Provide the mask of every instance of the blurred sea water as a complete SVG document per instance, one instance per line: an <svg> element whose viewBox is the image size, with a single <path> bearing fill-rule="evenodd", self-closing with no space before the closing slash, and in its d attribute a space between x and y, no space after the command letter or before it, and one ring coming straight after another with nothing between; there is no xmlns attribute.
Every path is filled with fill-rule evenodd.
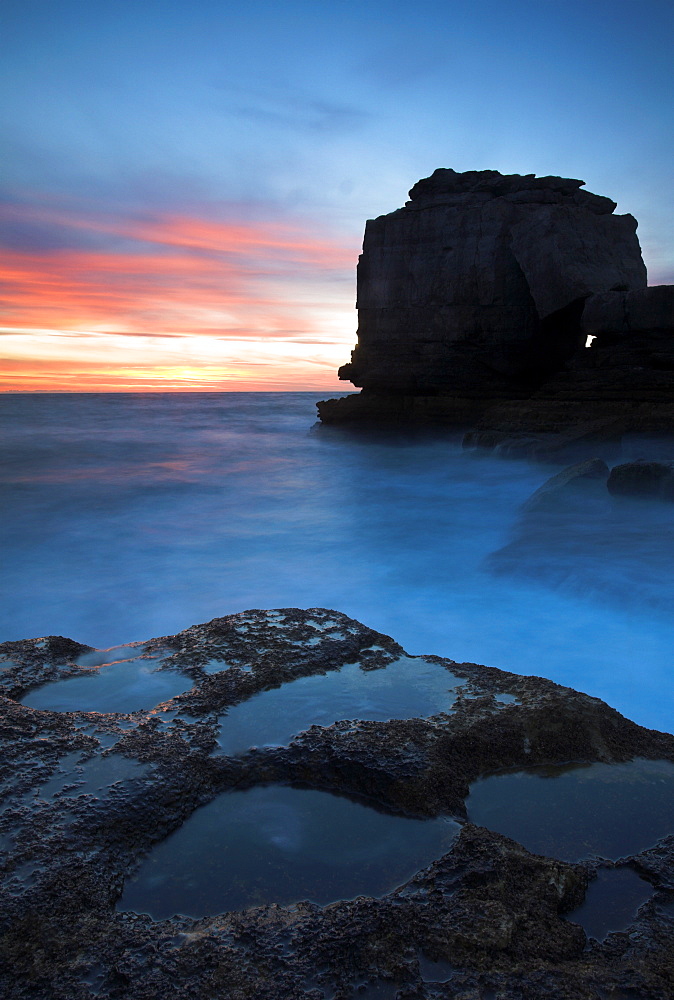
<svg viewBox="0 0 674 1000"><path fill-rule="evenodd" d="M520 505L564 463L539 463L462 449L459 436L441 432L359 431L316 425L316 393L39 394L0 395L2 520L0 641L59 633L99 648L174 633L196 622L253 608L326 607L338 610L396 638L410 654L434 653L550 678L602 698L640 724L672 731L674 702L671 654L674 645L674 583L670 570L674 544L674 507L637 501L607 502L605 511L551 513L549 531L538 523L518 558L517 540L523 536ZM613 461L636 457L643 445L626 444ZM508 546L508 560L497 567L493 554Z"/></svg>

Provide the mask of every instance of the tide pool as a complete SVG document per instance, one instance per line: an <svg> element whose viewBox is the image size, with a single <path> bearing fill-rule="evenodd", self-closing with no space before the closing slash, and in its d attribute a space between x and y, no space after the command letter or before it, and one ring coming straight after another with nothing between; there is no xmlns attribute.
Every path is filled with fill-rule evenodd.
<svg viewBox="0 0 674 1000"><path fill-rule="evenodd" d="M320 904L361 895L380 896L408 880L415 872L448 851L458 832L459 824L447 818L421 820L387 814L367 805L324 792L276 786L222 794L193 813L180 828L153 849L135 874L127 879L117 908L147 913L157 920L179 913L199 917L273 902L285 904L307 899Z"/></svg>
<svg viewBox="0 0 674 1000"><path fill-rule="evenodd" d="M286 683L279 688L263 692L230 709L222 721L217 743L224 753L235 756L253 746L285 746L294 736L313 725L326 726L337 720L363 720L382 721L430 716L438 713L451 711L455 698L455 687L464 682L439 664L403 657L385 668L365 671L356 663L344 665L340 670L302 678Z"/></svg>
<svg viewBox="0 0 674 1000"><path fill-rule="evenodd" d="M475 782L466 801L467 814L470 821L517 840L530 851L567 861L576 861L594 856L615 860L640 852L654 845L658 839L671 834L674 814L674 763L636 759L622 764L595 764L539 768L493 775Z"/></svg>
<svg viewBox="0 0 674 1000"><path fill-rule="evenodd" d="M141 646L118 646L111 650L97 650L80 657L78 665L97 668L96 672L47 683L31 690L21 699L21 703L31 708L55 711L114 712L128 713L143 709L148 710L190 689L193 685L190 678L175 672L159 670L159 657L143 655L145 649Z"/></svg>

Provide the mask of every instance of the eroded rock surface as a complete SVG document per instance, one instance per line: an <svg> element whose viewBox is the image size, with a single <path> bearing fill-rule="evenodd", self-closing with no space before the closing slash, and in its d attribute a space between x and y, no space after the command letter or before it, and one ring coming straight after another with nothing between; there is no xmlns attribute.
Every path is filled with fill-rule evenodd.
<svg viewBox="0 0 674 1000"><path fill-rule="evenodd" d="M440 169L412 187L406 207L367 222L358 271L358 344L339 376L362 388L361 394L317 404L323 422L364 421L440 423L471 430L470 443L488 446L536 434L538 447L554 448L566 434L603 436L627 430L671 430L674 426L674 287L649 288L632 215L614 215L615 202L585 191L581 180ZM593 336L592 349L586 349L587 336Z"/></svg>
<svg viewBox="0 0 674 1000"><path fill-rule="evenodd" d="M283 747L254 748L233 758L218 750L217 731L232 706L303 677L327 675L357 661L366 672L383 670L406 654L393 640L333 611L284 609L276 612L253 611L218 619L133 648L161 671L179 672L193 680L191 689L160 705L128 713L36 710L19 703L34 686L101 668L77 665L92 650L60 637L0 645L2 768L3 801L0 828L3 899L0 937L3 995L9 998L205 997L234 999L392 997L588 998L599 996L671 997L674 968L674 833L627 863L653 886L653 895L625 931L591 942L569 915L582 903L588 882L604 862L592 860L570 863L533 855L511 839L463 821L470 783L497 770L574 761L619 763L636 757L674 762L674 736L639 728L600 701L545 680L430 656L417 658L445 670L454 701L429 717L375 722L343 719L306 729ZM453 816L463 824L447 854L380 898L362 896L321 906L305 901L283 906L270 903L238 912L160 920L118 909L124 883L143 858L203 804L236 790L283 783L332 792L374 805L379 811L420 817Z"/></svg>
<svg viewBox="0 0 674 1000"><path fill-rule="evenodd" d="M611 291L590 296L585 304L582 315L582 329L585 334L600 337L608 334L625 337L634 334L651 334L655 337L674 328L674 286L661 285L631 291ZM669 337L667 356L660 359L662 364L671 365L671 354L673 347Z"/></svg>

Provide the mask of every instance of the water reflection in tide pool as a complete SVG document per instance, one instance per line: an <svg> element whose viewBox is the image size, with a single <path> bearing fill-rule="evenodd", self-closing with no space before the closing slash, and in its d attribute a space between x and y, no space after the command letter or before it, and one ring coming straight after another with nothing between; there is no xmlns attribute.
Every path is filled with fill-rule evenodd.
<svg viewBox="0 0 674 1000"><path fill-rule="evenodd" d="M126 713L151 708L191 688L193 683L188 677L174 672L157 670L157 657L143 656L144 646L136 644L105 650L96 650L79 657L78 666L99 667L95 673L48 683L32 690L21 700L24 705L36 709L58 711L116 712Z"/></svg>
<svg viewBox="0 0 674 1000"><path fill-rule="evenodd" d="M623 764L595 764L540 768L494 775L473 783L466 803L469 820L517 840L532 852L573 862L596 855L614 860L637 853L652 846L659 839L674 832L674 763L637 759Z"/></svg>
<svg viewBox="0 0 674 1000"><path fill-rule="evenodd" d="M587 934L601 941L610 933L626 929L632 923L639 907L651 897L654 891L652 886L628 867L614 870L600 870L597 874L597 878L589 884L584 902L581 907L568 914L568 919L581 925Z"/></svg>
<svg viewBox="0 0 674 1000"><path fill-rule="evenodd" d="M367 806L323 792L285 787L268 787L224 794L195 812L182 827L153 849L135 876L127 880L119 908L148 913L157 920L179 913L197 917L273 902L285 904L305 899L321 904L362 895L381 895L408 880L415 872L448 851L458 831L458 824L446 818L420 820L385 814Z"/></svg>
<svg viewBox="0 0 674 1000"><path fill-rule="evenodd" d="M338 671L297 679L279 688L264 692L230 709L221 726L218 744L226 754L233 755L244 752L251 746L284 746L295 736L312 725L326 726L338 720L361 720L382 721L423 717L450 711L455 699L455 687L464 682L438 664L409 657L402 657L383 669L363 671L357 663L345 665Z"/></svg>
<svg viewBox="0 0 674 1000"><path fill-rule="evenodd" d="M419 973L422 979L426 982L447 982L457 970L455 966L442 959L434 961L426 957L423 952L418 953Z"/></svg>

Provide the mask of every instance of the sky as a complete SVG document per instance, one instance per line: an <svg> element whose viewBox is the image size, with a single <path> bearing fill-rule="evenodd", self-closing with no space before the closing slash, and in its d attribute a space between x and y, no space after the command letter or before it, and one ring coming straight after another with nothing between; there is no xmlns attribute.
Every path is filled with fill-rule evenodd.
<svg viewBox="0 0 674 1000"><path fill-rule="evenodd" d="M0 358L0 389L7 391L314 390L337 393L353 388L336 377L356 341L355 271L365 220L403 206L410 186L439 167L577 177L635 217L650 284L674 283L673 106L674 4L669 0L497 0L403 3L396 0L247 0L246 4L198 0L5 0L0 15Z"/></svg>

